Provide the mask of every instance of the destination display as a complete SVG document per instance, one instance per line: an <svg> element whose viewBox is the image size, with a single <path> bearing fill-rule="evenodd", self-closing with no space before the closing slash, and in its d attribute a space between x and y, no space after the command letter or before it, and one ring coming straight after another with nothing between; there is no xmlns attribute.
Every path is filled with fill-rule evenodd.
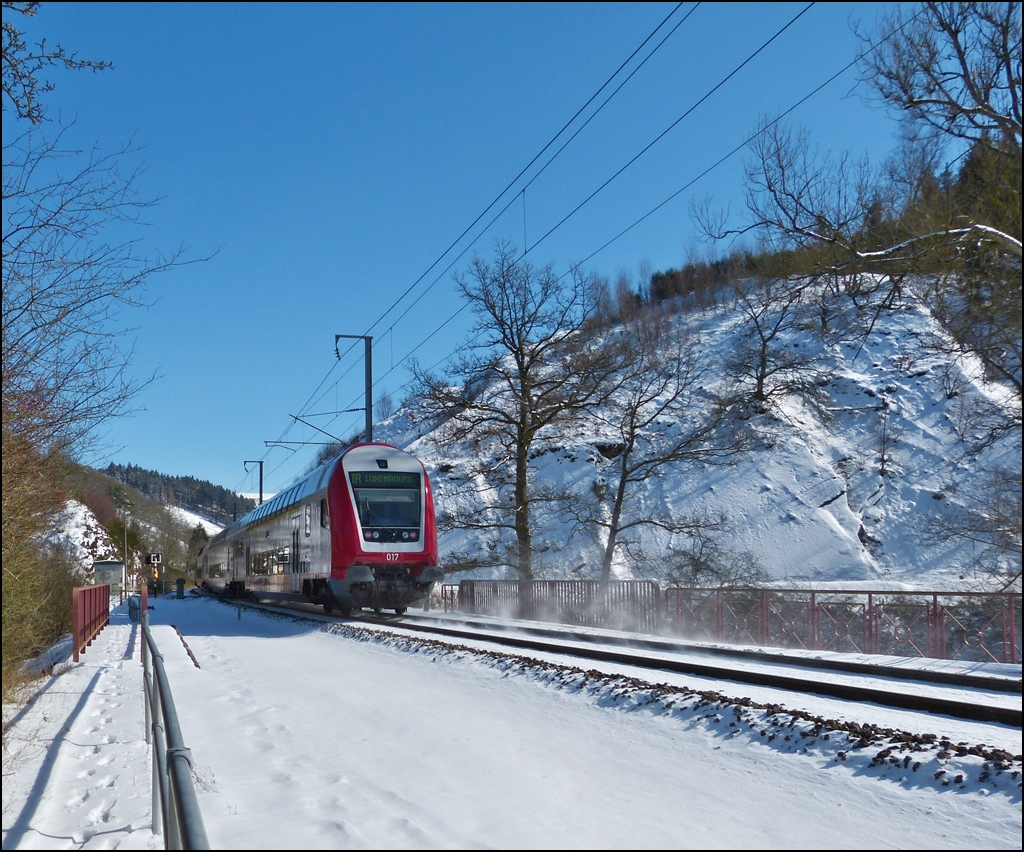
<svg viewBox="0 0 1024 852"><path fill-rule="evenodd" d="M420 489L420 474L415 472L362 471L349 473L353 488L397 488Z"/></svg>

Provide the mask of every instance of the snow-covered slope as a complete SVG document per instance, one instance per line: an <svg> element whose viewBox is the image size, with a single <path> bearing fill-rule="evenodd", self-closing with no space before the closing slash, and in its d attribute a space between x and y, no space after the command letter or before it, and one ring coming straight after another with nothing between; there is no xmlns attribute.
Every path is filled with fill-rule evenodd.
<svg viewBox="0 0 1024 852"><path fill-rule="evenodd" d="M79 564L82 577L87 580L91 575L93 562L111 560L116 561L122 559L123 545L113 541L90 509L79 501L69 500L56 518L52 530L44 541L64 547L72 553ZM195 514L176 507L167 507L168 512L187 529L193 529L198 523L211 536L220 531L221 527ZM140 555L133 553L133 558L138 559ZM157 532L154 528L150 528L153 533Z"/></svg>
<svg viewBox="0 0 1024 852"><path fill-rule="evenodd" d="M91 575L93 562L121 559L122 549L113 540L90 509L79 501L69 500L62 511L57 517L52 530L45 540L49 544L66 548L78 560L83 578Z"/></svg>
<svg viewBox="0 0 1024 852"><path fill-rule="evenodd" d="M211 537L222 530L223 527L189 511L175 506L167 506L168 510L176 520L187 525L190 528L194 528L198 525L202 526L206 533Z"/></svg>
<svg viewBox="0 0 1024 852"><path fill-rule="evenodd" d="M982 367L972 356L934 345L945 337L933 316L908 288L899 308L870 317L870 335L822 340L810 320L785 334L783 344L817 355L819 399L793 394L780 398L774 410L751 418L757 437L751 450L725 464L695 464L671 469L636 486L630 497L631 511L649 516L723 512L729 523L716 542L732 554L751 554L773 583L786 586L965 589L983 588L988 577L973 566L974 552L962 542L941 542L925 528L929 520L958 510L981 486L981 470L999 468L1021 474L1021 442L1019 428L972 460L965 450L978 428L980 405L993 405L1019 414L1019 400L1003 388L984 382ZM375 438L406 448L423 460L433 481L438 510L451 513L488 495L486 484L474 471L474 459L498 455L486 442L451 442L415 414L414 398L375 428ZM595 483L615 483L615 464L597 449L610 437L596 416L566 433L541 432L532 452L533 485L571 492L580 505L596 504ZM599 575L603 541L574 528L567 515L539 502L533 506L534 572L540 578L591 578ZM709 385L725 387L724 369L745 329L741 312L721 306L709 312L674 316L718 369ZM70 502L53 533L76 551L86 571L95 560L118 558L120 551L84 505ZM652 575L651 563L681 541L658 529L643 526L625 538L649 558L643 567L622 547L617 553L612 573L620 579ZM442 564L452 565L457 553L502 553L512 535L462 530L441 535ZM171 506L170 512L190 529L200 523L211 536L221 528L192 513ZM453 581L465 577L515 577L509 565L453 575Z"/></svg>
<svg viewBox="0 0 1024 852"><path fill-rule="evenodd" d="M735 552L752 552L775 583L900 588L975 588L979 579L968 568L971 554L962 545L938 542L924 531L925 520L957 507L977 465L1020 470L1020 432L987 450L975 466L966 459L964 440L980 401L1011 407L1020 403L1001 388L984 383L980 365L968 355L953 356L932 344L943 339L942 329L923 304L905 290L903 304L874 318L867 338L825 341L808 324L786 334L785 345L816 349L822 360L817 369L830 377L819 383L823 398L814 404L800 394L784 397L771 415L754 417L759 436L754 449L729 465L700 465L675 469L638 487L632 499L649 513L724 510L731 522L719 541ZM423 459L431 476L439 509L451 508L469 495L470 459L489 448L442 441L403 409L375 429L375 437L405 447ZM580 501L595 500L593 482L614 476L614 465L597 451L600 431L584 426L557 438L542 434L535 446L535 483L573 489ZM534 509L535 574L540 577L596 577L600 564L600 543L572 533L568 520L538 503ZM740 312L723 308L704 314L679 316L673 321L689 324L713 363L726 364L744 327ZM493 536L460 530L441 537L443 555L493 545ZM648 555L666 552L671 540L664 532L646 527L635 539ZM621 552L613 569L621 577L636 576L635 566ZM462 576L514 576L509 567Z"/></svg>

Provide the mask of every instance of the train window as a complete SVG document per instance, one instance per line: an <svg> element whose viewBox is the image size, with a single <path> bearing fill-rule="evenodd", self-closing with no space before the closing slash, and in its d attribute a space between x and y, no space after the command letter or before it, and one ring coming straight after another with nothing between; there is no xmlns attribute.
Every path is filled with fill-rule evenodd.
<svg viewBox="0 0 1024 852"><path fill-rule="evenodd" d="M350 478L359 513L361 525L365 528L397 527L418 528L420 520L421 498L421 482L419 473L410 472L352 471Z"/></svg>
<svg viewBox="0 0 1024 852"><path fill-rule="evenodd" d="M325 529L330 529L330 521L328 503L327 499L325 498L320 500L320 526Z"/></svg>
<svg viewBox="0 0 1024 852"><path fill-rule="evenodd" d="M244 554L244 540L237 540L234 545L235 557L242 557Z"/></svg>
<svg viewBox="0 0 1024 852"><path fill-rule="evenodd" d="M311 535L311 527L312 505L308 503L304 506L304 533L307 538Z"/></svg>
<svg viewBox="0 0 1024 852"><path fill-rule="evenodd" d="M367 527L418 527L420 519L420 496L418 491L402 489L356 489L361 524Z"/></svg>

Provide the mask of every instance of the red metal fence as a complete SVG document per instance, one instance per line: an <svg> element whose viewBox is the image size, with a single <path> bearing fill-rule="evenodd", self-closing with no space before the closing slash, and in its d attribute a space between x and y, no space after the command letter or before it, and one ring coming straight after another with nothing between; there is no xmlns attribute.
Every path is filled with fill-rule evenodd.
<svg viewBox="0 0 1024 852"><path fill-rule="evenodd" d="M458 585L442 585L441 593L444 610L676 635L695 640L813 650L1019 664L1021 660L1021 593L890 592L846 590L668 588L662 595L655 581L632 581L603 584L596 581L508 581L464 580Z"/></svg>
<svg viewBox="0 0 1024 852"><path fill-rule="evenodd" d="M464 580L458 586L458 607L461 612L520 618L590 626L601 626L615 629L656 632L660 620L661 594L656 581L625 581L604 584L598 581L544 580L527 581Z"/></svg>
<svg viewBox="0 0 1024 852"><path fill-rule="evenodd" d="M85 649L109 621L110 603L110 584L74 588L72 594L72 605L73 661L78 662Z"/></svg>
<svg viewBox="0 0 1024 852"><path fill-rule="evenodd" d="M1017 664L1021 661L1021 593L994 593L815 591L791 589L703 589L669 588L665 595L666 631L692 639L817 650Z"/></svg>

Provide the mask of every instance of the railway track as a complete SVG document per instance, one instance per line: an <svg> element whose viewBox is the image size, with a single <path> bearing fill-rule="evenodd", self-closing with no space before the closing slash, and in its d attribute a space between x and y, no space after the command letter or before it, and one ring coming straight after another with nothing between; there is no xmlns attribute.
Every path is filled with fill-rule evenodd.
<svg viewBox="0 0 1024 852"><path fill-rule="evenodd" d="M649 671L665 671L909 710L950 716L956 718L1022 727L1022 680L1016 677L873 664L857 661L800 655L778 651L715 647L671 639L629 637L560 625L512 624L470 618L456 619L425 615L377 616L368 613L349 619L321 615L310 606L243 604L279 612L284 609L294 616L359 625L382 626L392 630L472 642L485 642L520 650L616 664Z"/></svg>
<svg viewBox="0 0 1024 852"><path fill-rule="evenodd" d="M690 643L653 639L636 640L580 631L530 626L505 626L470 619L455 627L424 616L406 616L401 619L363 618L368 622L386 624L433 635L477 641L490 641L514 648L631 666L643 669L675 672L905 709L1022 727L1021 680L948 672L871 665L864 663L796 656L757 650L711 648ZM858 683L843 674L891 682L891 687L869 686ZM835 671L840 677L826 677Z"/></svg>

